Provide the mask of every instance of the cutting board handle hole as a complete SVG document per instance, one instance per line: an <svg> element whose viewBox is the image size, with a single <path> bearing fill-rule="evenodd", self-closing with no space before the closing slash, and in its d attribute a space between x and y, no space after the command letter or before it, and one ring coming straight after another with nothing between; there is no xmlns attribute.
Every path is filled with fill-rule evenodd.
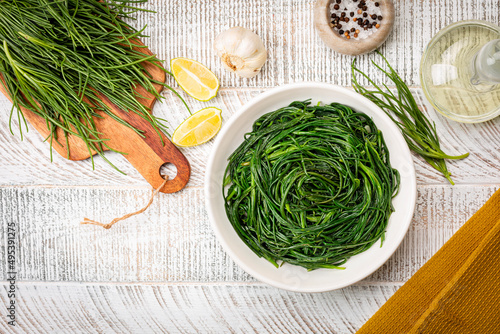
<svg viewBox="0 0 500 334"><path fill-rule="evenodd" d="M177 173L177 169L175 165L171 163L167 162L168 163L164 163L160 168L159 172L162 177L163 178L168 177L169 180L173 180L176 177Z"/></svg>

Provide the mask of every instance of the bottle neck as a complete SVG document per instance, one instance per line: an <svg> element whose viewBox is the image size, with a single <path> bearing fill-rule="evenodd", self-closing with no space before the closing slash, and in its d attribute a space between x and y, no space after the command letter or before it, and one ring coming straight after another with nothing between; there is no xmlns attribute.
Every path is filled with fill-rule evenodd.
<svg viewBox="0 0 500 334"><path fill-rule="evenodd" d="M472 85L489 84L500 84L500 38L489 42L484 45L473 58L471 64L472 73L471 82Z"/></svg>

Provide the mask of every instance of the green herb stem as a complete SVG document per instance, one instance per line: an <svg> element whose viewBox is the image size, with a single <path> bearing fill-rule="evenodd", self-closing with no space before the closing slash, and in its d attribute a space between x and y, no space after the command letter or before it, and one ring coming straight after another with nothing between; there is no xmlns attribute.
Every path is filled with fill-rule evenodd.
<svg viewBox="0 0 500 334"><path fill-rule="evenodd" d="M390 166L389 152L382 135L370 117L341 104L313 106L306 102L295 102L288 106L262 116L254 123L252 131L245 135L245 140L230 157L224 176L224 193L226 213L234 229L245 243L259 256L267 259L276 266L285 262L305 267L309 270L320 268L330 268L343 269L342 265L352 256L365 251L384 235L389 217L393 210L392 200L399 188L399 172Z"/></svg>

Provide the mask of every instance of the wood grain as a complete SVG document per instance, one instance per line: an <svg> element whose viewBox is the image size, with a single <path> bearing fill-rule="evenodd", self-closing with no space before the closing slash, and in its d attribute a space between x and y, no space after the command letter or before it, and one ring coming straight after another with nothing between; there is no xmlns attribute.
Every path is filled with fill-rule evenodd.
<svg viewBox="0 0 500 334"><path fill-rule="evenodd" d="M29 131L22 143L18 134L12 135L9 131L8 116L0 117L0 185L69 185L148 186L139 173L132 168L122 156L107 151L107 156L125 175L118 173L99 157L95 158L96 168L93 172L89 161L69 162L54 154L54 163L50 162L48 146L40 141L40 137L35 131ZM500 170L497 165L500 160L500 118L479 124L462 124L447 119L436 112L424 98L421 89L416 88L411 90L424 112L435 122L445 151L454 154L472 152L469 158L457 161L449 161L448 165L454 181L458 184L500 184ZM207 103L190 100L191 107L194 111L210 105L222 108L223 128L225 123L242 105L267 89L226 89L221 91L215 99ZM192 165L192 173L188 187L202 187L206 165L213 143L212 141L197 147L180 149ZM176 128L188 115L179 99L166 91L166 101L155 105L154 113L158 116L169 120L170 128ZM417 179L420 184L448 184L447 180L438 172L433 169L421 158L414 154L414 160L417 173ZM0 110L9 110L10 104L6 99L0 98ZM43 170L43 173L32 173L33 165L37 165L37 170ZM15 119L12 125L15 132L19 124ZM53 175L61 175L56 180Z"/></svg>
<svg viewBox="0 0 500 334"><path fill-rule="evenodd" d="M105 222L141 207L149 198L151 190L143 189L68 187L1 187L0 192L0 204L3 213L0 219L0 245L6 244L8 222L16 221L19 252L17 267L19 279L32 281L145 282L246 282L255 280L234 263L224 251L213 234L204 205L204 194L202 188L190 188L176 194L159 196L154 204L143 214L119 223L109 230L78 224L84 216ZM430 258L482 205L500 185L492 186L419 186L415 214L408 233L399 249L383 267L365 280L369 282L404 282ZM0 266L0 280L5 280L7 275L6 264ZM0 248L0 258L6 258L5 249Z"/></svg>
<svg viewBox="0 0 500 334"><path fill-rule="evenodd" d="M114 114L129 124L142 131L140 136L133 130L124 125L119 124L109 116L105 116L95 120L96 127L101 131L106 138L109 138L108 145L115 150L122 153L135 169L154 189L158 189L161 185L160 193L174 193L184 188L188 182L190 177L190 165L188 160L168 138L167 136L160 131L157 132L150 123L132 112L127 112L120 109L104 96L100 97L110 108ZM160 172L163 165L169 163L176 167L176 173L175 177L169 179L163 187L162 185L165 181Z"/></svg>
<svg viewBox="0 0 500 334"><path fill-rule="evenodd" d="M60 141L52 141L53 149L63 157L75 161L87 159L96 154L95 150L90 152L84 141L72 134L68 134L67 138L68 146L66 140L62 140L65 136L64 130L59 127L56 130L56 136ZM41 136L46 141L51 134L51 131L45 119L26 108L20 107L24 117L29 123ZM108 99L98 93L98 98L104 102L116 116L121 117L125 116L127 120L135 123L134 126L141 125L143 122L127 112L121 110ZM156 99L154 95L141 86L136 86L134 90L140 96L145 97L136 99L148 109L152 109ZM150 62L142 62L145 71L151 75L157 81L164 82L166 77L166 73ZM0 72L0 91L6 98L12 102L11 93L6 85L4 77ZM97 129L102 125L106 125L109 118L105 113L97 111L102 118L97 118L94 120L98 123ZM134 47L133 50L149 56L154 54L147 48ZM163 90L163 86L158 84L152 84L158 93ZM111 129L109 133L105 133L107 136L118 131ZM135 40L136 45L145 45L139 40ZM92 105L87 98L82 98L86 103ZM110 149L107 147L102 147L103 152ZM71 127L72 131L76 132L75 128ZM119 125L112 122L110 124ZM101 138L110 138L103 136Z"/></svg>
<svg viewBox="0 0 500 334"><path fill-rule="evenodd" d="M258 284L233 285L163 284L64 284L27 282L18 284L18 310L19 322L16 328L7 327L5 322L0 321L0 332L17 333L274 333L354 333L402 284L380 285L356 285L337 291L319 294L302 294L283 291ZM8 302L5 284L0 286L0 300L3 304ZM5 309L1 308L0 317L5 318ZM70 314L66 310L74 310Z"/></svg>

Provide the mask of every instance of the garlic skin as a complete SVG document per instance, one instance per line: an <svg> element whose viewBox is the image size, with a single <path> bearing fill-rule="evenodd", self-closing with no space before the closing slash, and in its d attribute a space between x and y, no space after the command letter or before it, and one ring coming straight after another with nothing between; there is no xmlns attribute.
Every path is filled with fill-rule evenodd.
<svg viewBox="0 0 500 334"><path fill-rule="evenodd" d="M267 52L260 37L250 30L242 27L233 27L219 34L215 40L214 47L224 66L228 70L235 73L240 77L251 78L257 75L260 71L267 59Z"/></svg>

